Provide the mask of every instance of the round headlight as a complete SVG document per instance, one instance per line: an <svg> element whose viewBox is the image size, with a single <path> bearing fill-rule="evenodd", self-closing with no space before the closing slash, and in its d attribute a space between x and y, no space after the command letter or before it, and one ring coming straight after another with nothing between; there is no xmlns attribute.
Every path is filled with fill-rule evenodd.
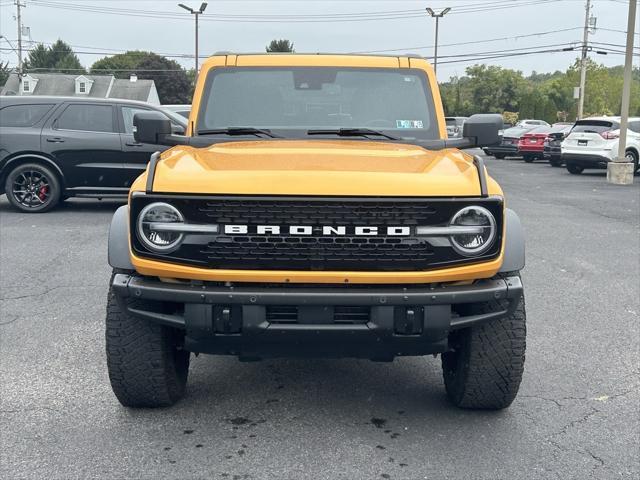
<svg viewBox="0 0 640 480"><path fill-rule="evenodd" d="M180 211L171 205L166 203L157 202L150 204L143 208L138 217L137 224L137 234L139 239L149 250L160 253L168 253L173 251L178 248L184 237L184 233L171 228L173 224L180 224L185 221Z"/></svg>
<svg viewBox="0 0 640 480"><path fill-rule="evenodd" d="M479 255L485 252L490 248L494 241L496 236L496 222L494 216L485 208L478 206L470 206L464 208L457 212L450 222L450 226L471 227L479 227L475 233L453 235L450 237L454 249L459 253L466 256L474 256Z"/></svg>

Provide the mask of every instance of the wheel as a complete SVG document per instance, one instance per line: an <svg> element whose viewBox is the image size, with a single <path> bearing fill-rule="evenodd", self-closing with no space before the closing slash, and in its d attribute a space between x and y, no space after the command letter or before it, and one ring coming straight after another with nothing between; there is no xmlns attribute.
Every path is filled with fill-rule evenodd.
<svg viewBox="0 0 640 480"><path fill-rule="evenodd" d="M501 160L505 158L506 156L506 155L502 153L499 153L495 154L495 156L496 159L501 159Z"/></svg>
<svg viewBox="0 0 640 480"><path fill-rule="evenodd" d="M151 408L171 406L183 397L187 380L190 353L181 349L184 335L178 330L157 324L132 316L122 309L110 288L108 296L106 322L106 351L108 372L112 389L121 404L128 407L147 407ZM121 300L125 305L136 305L139 309L143 302L135 299L125 298Z"/></svg>
<svg viewBox="0 0 640 480"><path fill-rule="evenodd" d="M638 154L632 150L627 150L625 154L625 157L626 161L634 164L634 173L638 173L640 170L640 163L638 158Z"/></svg>
<svg viewBox="0 0 640 480"><path fill-rule="evenodd" d="M8 173L5 183L5 191L7 198L11 205L22 212L33 213L40 213L48 211L55 207L59 202L61 195L61 187L59 178L51 169L44 165L37 163L20 164Z"/></svg>
<svg viewBox="0 0 640 480"><path fill-rule="evenodd" d="M574 175L580 174L583 172L584 168L580 166L572 164L567 164L566 167L567 171L572 174L576 174Z"/></svg>
<svg viewBox="0 0 640 480"><path fill-rule="evenodd" d="M549 161L550 165L553 167L560 167L562 166L562 162L559 160L552 158Z"/></svg>
<svg viewBox="0 0 640 480"><path fill-rule="evenodd" d="M502 409L508 407L516 397L522 377L524 368L526 340L526 319L524 298L522 298L513 314L508 317L453 332L449 338L453 351L442 354L442 364L445 387L449 400L457 407L475 409Z"/></svg>
<svg viewBox="0 0 640 480"><path fill-rule="evenodd" d="M531 163L533 162L535 158L534 156L525 155L524 154L523 159L526 163Z"/></svg>

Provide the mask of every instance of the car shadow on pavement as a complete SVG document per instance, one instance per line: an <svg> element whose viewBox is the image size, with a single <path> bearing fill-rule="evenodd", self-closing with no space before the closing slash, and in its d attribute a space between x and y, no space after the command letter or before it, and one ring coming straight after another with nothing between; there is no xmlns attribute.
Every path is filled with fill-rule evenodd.
<svg viewBox="0 0 640 480"><path fill-rule="evenodd" d="M208 416L219 418L221 412L228 412L228 418L246 419L252 423L267 421L267 417L283 421L293 415L308 416L310 412L323 412L325 418L348 422L365 417L366 422L378 427L387 423L390 418L410 415L429 421L442 416L456 418L468 412L455 407L446 399L439 358L401 358L389 363L350 359L274 359L252 363L240 362L234 358L202 356L193 358L186 395L174 408L180 410L197 411L200 418Z"/></svg>
<svg viewBox="0 0 640 480"><path fill-rule="evenodd" d="M127 203L126 198L118 199L107 199L103 200L93 199L76 198L68 199L59 203L56 207L49 211L41 214L35 213L29 213L21 212L11 206L4 196L0 196L0 213L7 214L13 213L23 215L45 215L66 212L72 213L73 212L115 212L116 209Z"/></svg>

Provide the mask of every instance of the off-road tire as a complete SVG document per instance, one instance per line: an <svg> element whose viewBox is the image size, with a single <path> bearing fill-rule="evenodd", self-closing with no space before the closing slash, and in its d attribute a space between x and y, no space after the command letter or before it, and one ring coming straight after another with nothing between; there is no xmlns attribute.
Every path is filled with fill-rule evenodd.
<svg viewBox="0 0 640 480"><path fill-rule="evenodd" d="M567 164L566 167L567 171L572 174L577 175L581 174L583 172L584 168L580 166L572 164Z"/></svg>
<svg viewBox="0 0 640 480"><path fill-rule="evenodd" d="M57 174L48 167L40 163L27 163L19 165L14 168L7 174L4 187L7 199L12 206L18 210L25 213L43 213L52 209L59 203L62 192L60 180ZM41 204L34 203L33 205L27 205L24 200L14 193L14 183L19 176L23 174L29 174L30 171L40 175L46 180L47 186L47 196L45 201Z"/></svg>
<svg viewBox="0 0 640 480"><path fill-rule="evenodd" d="M521 381L524 368L526 341L526 319L524 297L519 302L513 314L508 317L453 332L450 338L450 344L455 350L442 354L442 364L445 387L449 400L458 407L472 409L502 409L508 407L516 397Z"/></svg>
<svg viewBox="0 0 640 480"><path fill-rule="evenodd" d="M558 160L552 159L551 160L550 158L549 163L552 167L560 167L562 166L562 162Z"/></svg>
<svg viewBox="0 0 640 480"><path fill-rule="evenodd" d="M106 322L106 350L108 371L112 389L120 403L125 407L150 408L171 406L183 397L187 380L190 352L180 349L184 337L179 330L153 323L136 317L123 310L111 288L108 295ZM123 297L120 302L140 308L142 301Z"/></svg>

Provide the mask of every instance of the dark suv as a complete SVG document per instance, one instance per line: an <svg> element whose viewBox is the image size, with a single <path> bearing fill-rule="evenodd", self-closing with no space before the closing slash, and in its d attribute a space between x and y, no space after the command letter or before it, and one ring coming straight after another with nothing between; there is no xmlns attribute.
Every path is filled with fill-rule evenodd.
<svg viewBox="0 0 640 480"><path fill-rule="evenodd" d="M35 96L0 97L0 194L5 193L10 203L23 212L44 212L54 207L61 199L74 196L103 197L126 196L133 180L145 170L151 154L168 147L136 142L133 136L133 117L138 112L159 111L170 120L175 133L184 133L187 120L181 116L146 103L113 99L76 98Z"/></svg>

